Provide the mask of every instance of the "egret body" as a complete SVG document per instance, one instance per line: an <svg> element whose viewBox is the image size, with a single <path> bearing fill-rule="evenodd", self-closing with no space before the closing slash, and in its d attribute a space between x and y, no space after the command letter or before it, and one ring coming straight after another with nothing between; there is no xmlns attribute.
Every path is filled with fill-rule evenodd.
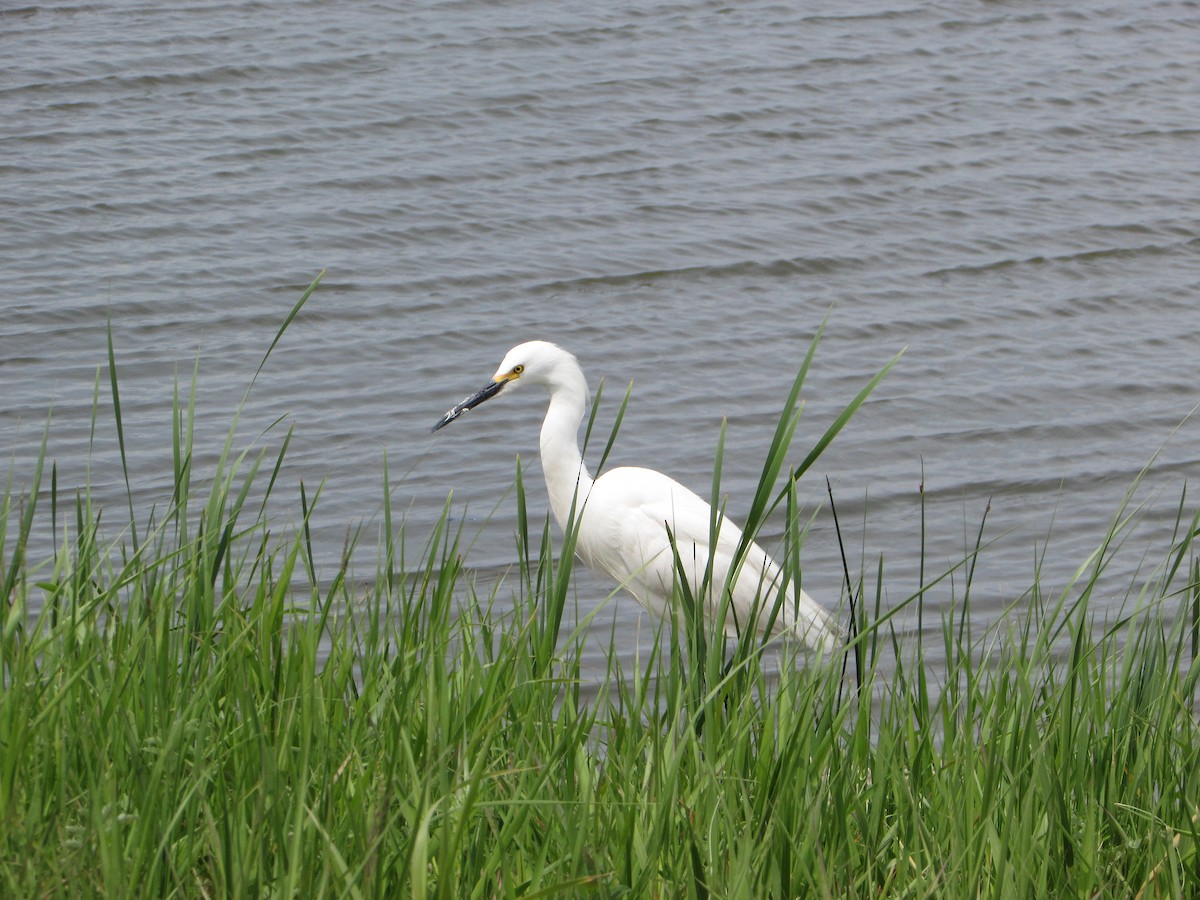
<svg viewBox="0 0 1200 900"><path fill-rule="evenodd" d="M637 467L614 468L593 480L584 464L578 445L578 431L588 404L588 385L575 357L554 344L534 340L511 349L488 384L450 409L432 429L436 431L484 401L530 384L545 387L550 398L540 437L540 454L552 513L565 531L574 504L578 521L576 551L588 567L611 575L645 607L660 614L670 609L679 574L670 535L695 592L712 557L712 583L718 591L726 581L743 534L730 520L721 518L715 547L710 547L711 506L694 492L658 471ZM755 543L746 552L733 587L727 630L732 633L754 619L755 630L762 632L783 577L778 565ZM827 612L804 592L790 584L771 631L798 637L813 649L833 650L836 632ZM705 602L710 615L715 605L710 596Z"/></svg>

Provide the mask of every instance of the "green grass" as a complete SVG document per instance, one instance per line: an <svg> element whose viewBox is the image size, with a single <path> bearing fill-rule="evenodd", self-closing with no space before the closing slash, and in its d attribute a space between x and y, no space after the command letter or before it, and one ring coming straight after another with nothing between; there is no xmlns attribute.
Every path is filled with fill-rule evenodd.
<svg viewBox="0 0 1200 900"><path fill-rule="evenodd" d="M1157 553L1163 563L1133 587L1128 617L1093 613L1109 565L1134 521L1124 508L1066 590L1044 594L1039 578L1000 622L977 634L970 628L970 577L984 537L953 579L934 573L924 591L955 598L939 632L901 636L880 603L887 572L846 580L857 601L849 653L824 662L748 639L730 643L692 614L664 624L660 642L631 672L611 656L605 673L582 672L586 623L570 633L571 539L529 521L519 479L520 565L504 585L481 595L463 564L464 540L446 515L421 551L411 556L388 504L388 472L380 472L383 509L375 573L346 571L318 582L308 524L319 512L319 496L294 497L298 527L286 534L265 515L287 448L235 450L233 427L212 471L193 472L194 385L174 398L174 495L154 514L110 532L87 489L64 489L51 462L9 481L1 515L0 896L695 897L893 897L1194 896L1200 889L1200 736L1196 715L1200 569L1193 548L1198 522L1181 501L1175 536ZM785 470L803 371L785 410L749 516L751 534L777 506L795 523L782 552L796 576L801 521ZM58 548L46 559L26 559L48 515ZM117 361L110 337L110 389L121 434ZM931 620L923 591L915 591L906 610Z"/></svg>

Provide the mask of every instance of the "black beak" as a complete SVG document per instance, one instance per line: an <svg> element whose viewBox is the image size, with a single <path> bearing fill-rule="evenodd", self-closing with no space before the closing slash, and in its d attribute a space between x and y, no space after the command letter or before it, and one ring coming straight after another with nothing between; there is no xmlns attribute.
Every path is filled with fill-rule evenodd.
<svg viewBox="0 0 1200 900"><path fill-rule="evenodd" d="M432 431L435 432L456 419L469 410L498 394L508 382L506 381L491 381L483 388L474 394L464 399L449 410L440 421L433 426Z"/></svg>

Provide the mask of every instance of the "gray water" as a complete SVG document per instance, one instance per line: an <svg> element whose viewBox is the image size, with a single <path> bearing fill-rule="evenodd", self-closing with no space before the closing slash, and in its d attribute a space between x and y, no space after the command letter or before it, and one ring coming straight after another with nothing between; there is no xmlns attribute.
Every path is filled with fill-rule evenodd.
<svg viewBox="0 0 1200 900"><path fill-rule="evenodd" d="M289 423L297 429L279 490L286 499L325 481L316 537L325 577L333 574L347 529L379 520L386 453L394 502L417 546L454 490L453 513L473 540L467 559L487 581L515 561L514 459L526 463L535 515L546 510L535 462L542 401L530 396L487 406L432 437L428 429L450 404L484 383L510 345L537 336L564 344L615 397L635 383L614 461L656 466L707 494L720 421L729 418L724 482L733 516L746 507L780 407L815 330L829 318L805 395L797 462L864 382L904 347L904 358L800 486L816 518L804 549L806 589L831 605L842 592L842 568L824 478L831 480L852 568L885 566L885 603L899 602L916 587L922 481L927 493L927 573L960 561L991 502L973 601L982 624L1028 589L1044 542L1046 587L1059 589L1099 541L1139 470L1162 450L1141 491L1145 517L1100 599L1119 607L1138 569L1161 560L1184 482L1197 471L1198 422L1184 419L1200 397L1200 5L1184 2L782 4L490 2L373 4L67 3L0 8L0 441L18 486L28 482L48 412L60 487L91 481L96 495L121 510L124 492L107 389L105 321L112 321L134 492L144 506L170 497L170 387L200 359L200 468L212 463L238 400L287 311L321 268L328 274L259 377L242 425L248 441L282 415L263 443L276 448ZM622 597L605 607L597 631L634 646L638 608ZM610 586L581 572L576 584L584 610L604 598ZM89 454L90 415L98 371L102 413ZM281 531L299 519L299 501L279 511ZM934 610L952 595L948 581L929 595ZM363 580L375 573L370 555L356 564Z"/></svg>

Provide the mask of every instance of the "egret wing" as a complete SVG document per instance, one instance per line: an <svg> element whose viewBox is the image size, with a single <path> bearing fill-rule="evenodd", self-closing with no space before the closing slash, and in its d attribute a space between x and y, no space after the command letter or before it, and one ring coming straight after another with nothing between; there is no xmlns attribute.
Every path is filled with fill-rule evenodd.
<svg viewBox="0 0 1200 900"><path fill-rule="evenodd" d="M711 549L712 507L694 492L658 471L632 467L611 470L596 481L585 505L584 519L580 529L579 550L586 563L606 571L648 608L660 613L669 608L679 574L671 544L671 534L690 587L697 590L711 561L710 586L719 590L727 581L743 532L727 518L720 520L716 547ZM763 549L753 542L747 549L735 581L732 596L732 616L725 626L731 633L762 613L763 603L769 604L784 575ZM832 628L826 612L804 592L790 588L773 631L792 632L812 645L825 647ZM711 589L705 600L711 614L715 599Z"/></svg>

